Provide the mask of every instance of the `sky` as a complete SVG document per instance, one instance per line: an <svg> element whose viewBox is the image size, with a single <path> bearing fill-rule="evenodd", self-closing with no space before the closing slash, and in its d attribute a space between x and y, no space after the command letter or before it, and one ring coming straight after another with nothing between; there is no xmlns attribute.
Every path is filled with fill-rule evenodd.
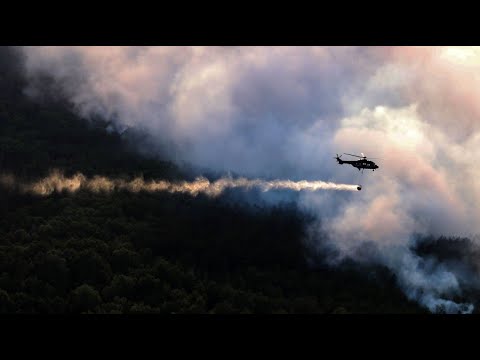
<svg viewBox="0 0 480 360"><path fill-rule="evenodd" d="M467 286L478 286L476 276L448 265L417 257L411 250L417 234L472 236L479 233L480 199L480 168L474 164L480 156L480 48L470 47L22 47L28 83L24 93L39 100L43 96L40 75L47 74L54 78L56 89L69 99L77 112L86 118L99 114L113 121L117 130L133 127L147 131L171 158L199 169L210 169L222 173L234 172L244 177L290 180L312 180L364 185L361 192L342 193L325 191L302 193L298 200L299 206L317 215L319 221L310 227L308 242L312 246L324 246L317 241L321 232L329 234L329 246L337 251L332 263L346 257L385 265L393 271L406 295L432 310L442 304L449 312L473 310L466 304L457 304L450 300ZM362 174L349 165L337 165L333 157L344 152L378 157L379 170ZM146 151L160 151L149 147Z"/></svg>

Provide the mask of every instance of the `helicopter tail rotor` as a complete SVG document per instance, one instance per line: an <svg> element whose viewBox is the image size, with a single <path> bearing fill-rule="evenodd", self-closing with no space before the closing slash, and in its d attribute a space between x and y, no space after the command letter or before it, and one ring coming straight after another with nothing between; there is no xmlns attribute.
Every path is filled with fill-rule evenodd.
<svg viewBox="0 0 480 360"><path fill-rule="evenodd" d="M341 156L343 155L338 156L340 155L336 154L336 157L333 158L336 159L339 164L341 164L344 162L341 160Z"/></svg>

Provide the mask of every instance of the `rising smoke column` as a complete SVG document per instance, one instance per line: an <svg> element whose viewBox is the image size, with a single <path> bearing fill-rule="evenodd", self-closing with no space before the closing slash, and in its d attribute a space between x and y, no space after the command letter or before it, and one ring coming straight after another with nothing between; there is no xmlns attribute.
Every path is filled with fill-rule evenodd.
<svg viewBox="0 0 480 360"><path fill-rule="evenodd" d="M463 236L480 232L480 169L474 165L480 156L479 88L480 55L476 48L398 47L361 48L353 47L94 47L24 47L26 75L30 81L25 93L40 99L44 91L37 80L39 73L53 76L56 87L68 98L79 113L86 117L99 114L116 122L119 128L130 126L146 130L159 142L168 140L174 143L175 159L221 172L234 171L250 178L333 179L343 183L361 182L370 190L347 199L334 192L301 193L300 204L314 210L322 221L311 231L314 244L319 227L330 234L332 244L344 257L384 264L396 274L405 293L434 311L437 303L448 302L447 297L460 294L462 281L469 282L461 272L443 265L422 262L410 249L413 234L454 235ZM364 153L382 158L379 171L360 180L350 169L336 165L331 157L338 152ZM458 311L459 305L447 303L449 311ZM359 251L372 243L377 251Z"/></svg>

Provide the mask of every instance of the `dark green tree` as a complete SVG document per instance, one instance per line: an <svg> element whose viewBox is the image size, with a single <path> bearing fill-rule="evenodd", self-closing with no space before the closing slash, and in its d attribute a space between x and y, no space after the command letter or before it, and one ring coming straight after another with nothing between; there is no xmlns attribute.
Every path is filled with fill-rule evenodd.
<svg viewBox="0 0 480 360"><path fill-rule="evenodd" d="M85 312L93 309L102 302L100 294L94 288L87 284L83 284L72 291L70 297L70 303L72 311L77 312Z"/></svg>

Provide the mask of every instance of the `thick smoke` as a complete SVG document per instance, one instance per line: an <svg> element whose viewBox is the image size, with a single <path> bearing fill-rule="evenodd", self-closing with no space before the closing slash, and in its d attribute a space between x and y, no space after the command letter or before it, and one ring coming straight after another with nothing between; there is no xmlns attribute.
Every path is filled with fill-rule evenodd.
<svg viewBox="0 0 480 360"><path fill-rule="evenodd" d="M479 168L473 165L480 156L480 106L478 102L480 59L479 50L472 48L399 48L235 47L31 47L23 49L29 85L25 93L41 99L42 91L38 80L44 73L52 76L59 91L68 97L79 113L86 117L99 114L115 121L119 129L131 126L146 130L161 143L169 143L172 158L203 168L240 173L244 176L345 183L363 183L363 191L353 193L312 192L300 194L300 205L316 212L322 221L310 229L312 243L320 246L315 239L319 230L328 232L338 255L332 262L347 257L384 264L394 271L406 294L434 311L441 304L448 312L471 311L471 307L450 301L454 295L462 296L462 283L473 283L464 273L437 261L427 261L412 252L417 234L468 236L479 232L480 196ZM368 156L380 157L378 171L362 175L351 166L335 164L332 155L344 152L363 152Z"/></svg>

